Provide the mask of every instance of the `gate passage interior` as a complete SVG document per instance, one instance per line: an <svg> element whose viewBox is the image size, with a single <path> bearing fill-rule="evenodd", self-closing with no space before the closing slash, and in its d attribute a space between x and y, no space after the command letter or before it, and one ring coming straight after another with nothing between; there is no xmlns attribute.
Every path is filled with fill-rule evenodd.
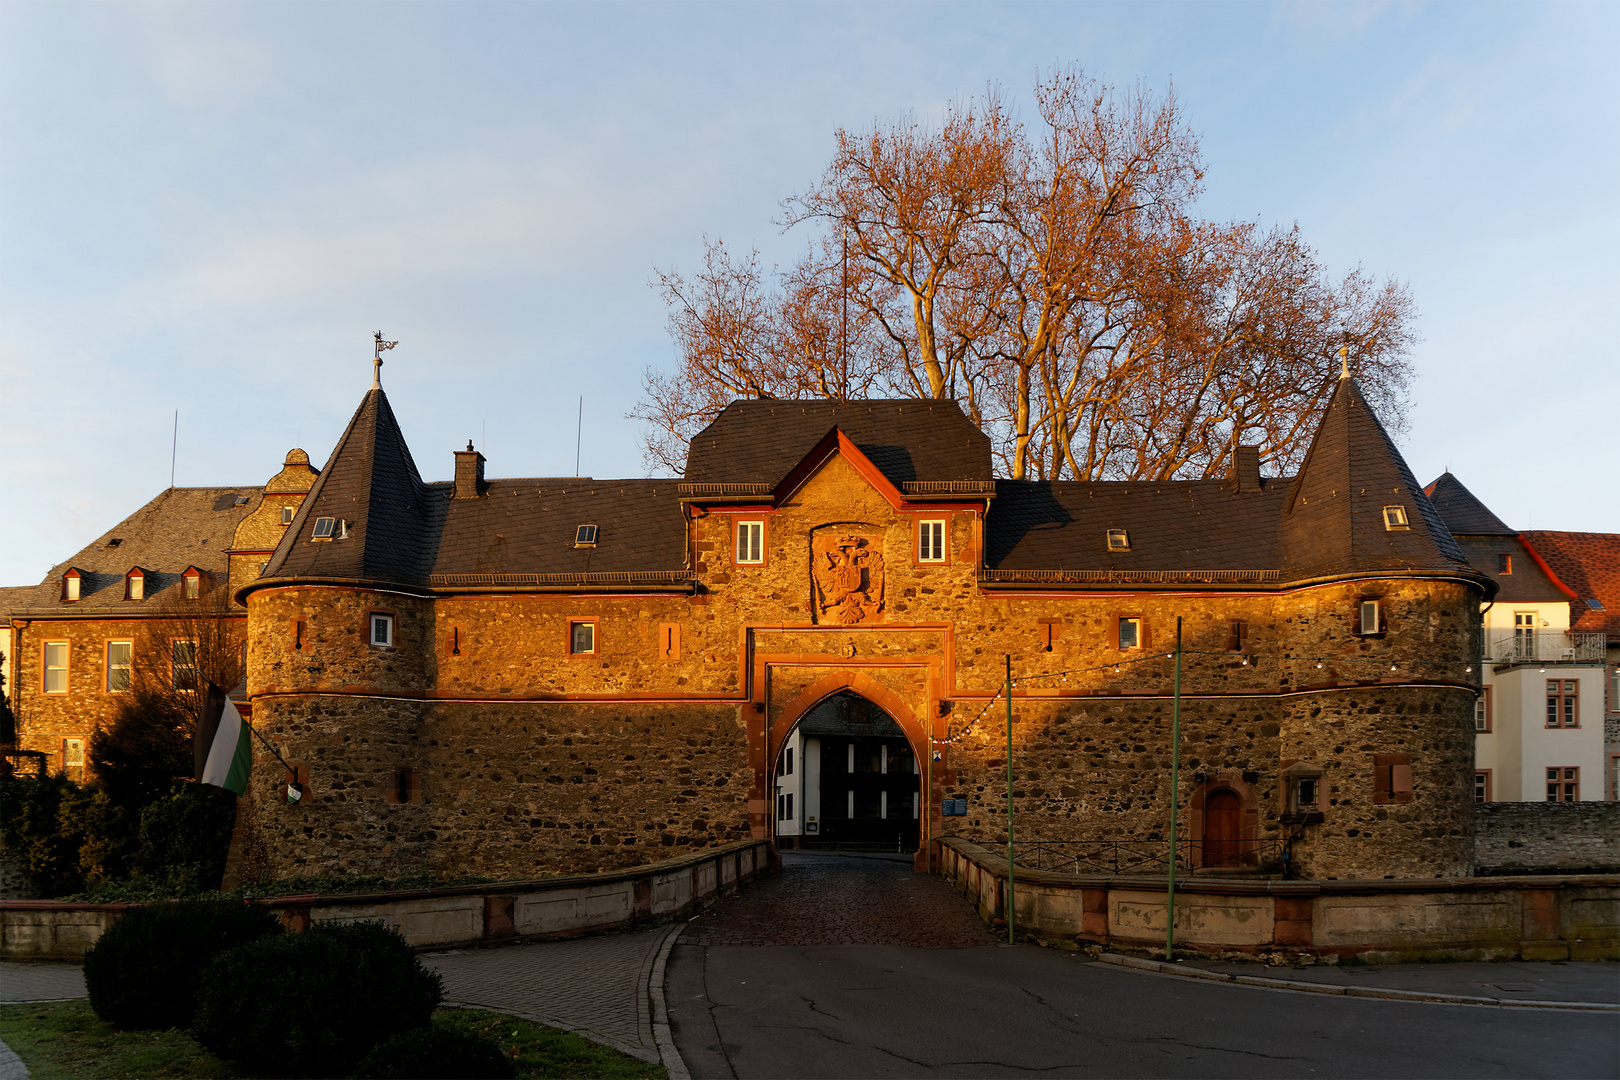
<svg viewBox="0 0 1620 1080"><path fill-rule="evenodd" d="M917 759L899 724L876 704L854 692L844 691L831 696L804 715L785 741L775 766L775 830L779 847L816 847L914 852L918 846L920 811L920 772Z"/></svg>

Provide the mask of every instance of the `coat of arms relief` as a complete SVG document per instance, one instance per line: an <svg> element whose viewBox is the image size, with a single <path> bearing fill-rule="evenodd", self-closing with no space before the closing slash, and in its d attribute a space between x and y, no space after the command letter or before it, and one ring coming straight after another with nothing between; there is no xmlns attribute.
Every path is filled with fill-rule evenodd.
<svg viewBox="0 0 1620 1080"><path fill-rule="evenodd" d="M878 621L884 609L884 561L879 537L833 527L813 534L811 545L814 616L816 623L850 625Z"/></svg>

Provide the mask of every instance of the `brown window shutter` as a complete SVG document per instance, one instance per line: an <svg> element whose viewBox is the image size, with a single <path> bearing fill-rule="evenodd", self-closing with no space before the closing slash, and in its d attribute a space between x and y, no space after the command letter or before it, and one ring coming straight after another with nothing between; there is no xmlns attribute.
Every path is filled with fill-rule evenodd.
<svg viewBox="0 0 1620 1080"><path fill-rule="evenodd" d="M1391 764L1391 782L1390 789L1393 794L1398 796L1403 794L1410 795L1413 790L1413 778L1411 764Z"/></svg>
<svg viewBox="0 0 1620 1080"><path fill-rule="evenodd" d="M1230 620L1226 651L1231 652L1239 652L1242 648L1242 633L1243 625L1241 620Z"/></svg>
<svg viewBox="0 0 1620 1080"><path fill-rule="evenodd" d="M1152 644L1152 636L1150 630L1150 620L1145 616L1140 619L1140 630L1141 638L1139 643L1141 648L1146 649L1151 648Z"/></svg>
<svg viewBox="0 0 1620 1080"><path fill-rule="evenodd" d="M1387 802L1392 792L1392 765L1378 764L1375 767L1375 785L1374 802Z"/></svg>
<svg viewBox="0 0 1620 1080"><path fill-rule="evenodd" d="M1242 620L1237 620L1236 622L1239 647L1240 651L1246 650L1247 645L1248 631L1246 621Z"/></svg>

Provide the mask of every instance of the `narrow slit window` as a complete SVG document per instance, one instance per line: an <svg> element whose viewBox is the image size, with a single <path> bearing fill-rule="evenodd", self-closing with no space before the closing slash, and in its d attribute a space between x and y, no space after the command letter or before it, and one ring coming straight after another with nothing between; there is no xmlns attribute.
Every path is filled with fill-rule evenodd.
<svg viewBox="0 0 1620 1080"><path fill-rule="evenodd" d="M741 563L758 564L764 562L763 545L763 521L742 521L737 523L736 548L736 562Z"/></svg>
<svg viewBox="0 0 1620 1080"><path fill-rule="evenodd" d="M1380 600L1363 600L1360 604L1359 626L1361 634L1367 635L1379 634L1383 629L1383 624Z"/></svg>
<svg viewBox="0 0 1620 1080"><path fill-rule="evenodd" d="M926 520L919 523L919 562L936 563L945 561L945 520Z"/></svg>
<svg viewBox="0 0 1620 1080"><path fill-rule="evenodd" d="M1393 531L1409 529L1409 525L1405 506L1393 505L1383 507L1383 513L1386 530Z"/></svg>

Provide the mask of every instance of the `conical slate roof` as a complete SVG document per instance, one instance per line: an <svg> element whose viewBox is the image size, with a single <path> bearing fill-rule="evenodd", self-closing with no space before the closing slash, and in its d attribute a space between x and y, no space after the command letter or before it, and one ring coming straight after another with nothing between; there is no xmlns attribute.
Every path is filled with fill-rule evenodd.
<svg viewBox="0 0 1620 1080"><path fill-rule="evenodd" d="M1448 471L1425 487L1425 492L1455 536L1514 536L1517 532L1504 523Z"/></svg>
<svg viewBox="0 0 1620 1080"><path fill-rule="evenodd" d="M375 386L366 395L261 577L300 577L406 581L422 578L433 556L428 550L433 499L419 474L384 392ZM325 516L337 520L333 539L315 539L316 522Z"/></svg>
<svg viewBox="0 0 1620 1080"><path fill-rule="evenodd" d="M1280 536L1284 576L1296 579L1375 570L1464 571L1474 575L1450 530L1415 478L1352 377L1341 379L1300 471L1283 514ZM1408 528L1387 529L1383 508L1397 505L1405 511Z"/></svg>

